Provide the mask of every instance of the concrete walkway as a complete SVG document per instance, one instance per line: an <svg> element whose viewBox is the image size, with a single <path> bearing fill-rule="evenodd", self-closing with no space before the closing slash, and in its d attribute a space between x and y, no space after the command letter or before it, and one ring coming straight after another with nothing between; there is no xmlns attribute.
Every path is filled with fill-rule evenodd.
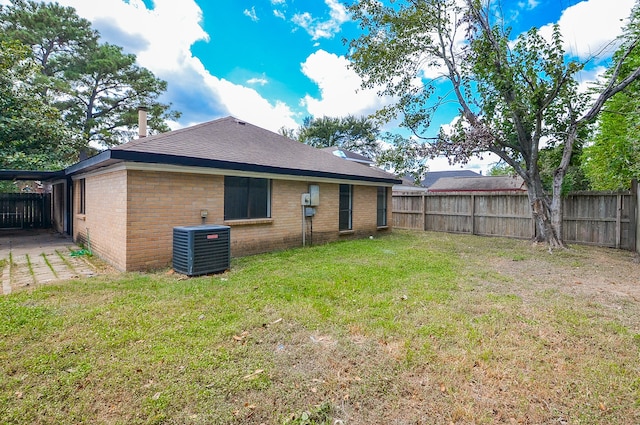
<svg viewBox="0 0 640 425"><path fill-rule="evenodd" d="M96 268L83 256L72 257L70 252L81 249L67 236L61 235L49 230L0 230L0 280L2 284L0 294L8 294L16 290L79 277L87 277L97 274Z"/></svg>

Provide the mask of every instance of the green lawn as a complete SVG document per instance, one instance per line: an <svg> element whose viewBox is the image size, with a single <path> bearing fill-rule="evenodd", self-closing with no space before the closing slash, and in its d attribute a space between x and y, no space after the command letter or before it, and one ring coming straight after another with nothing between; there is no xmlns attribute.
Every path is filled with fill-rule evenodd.
<svg viewBox="0 0 640 425"><path fill-rule="evenodd" d="M631 253L582 246L549 255L544 247L524 241L455 235L395 231L389 237L346 242L237 259L226 274L189 279L166 271L153 274L124 274L65 282L0 297L0 423L5 424L416 424L640 424L640 305L634 297L567 291L567 280L585 286L598 267L594 260L628 262L630 273L639 269Z"/></svg>

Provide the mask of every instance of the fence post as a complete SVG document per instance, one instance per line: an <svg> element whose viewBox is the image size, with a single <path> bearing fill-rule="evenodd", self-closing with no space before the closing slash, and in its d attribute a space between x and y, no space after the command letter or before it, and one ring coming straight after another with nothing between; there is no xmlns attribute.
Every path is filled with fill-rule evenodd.
<svg viewBox="0 0 640 425"><path fill-rule="evenodd" d="M426 194L422 193L422 213L423 231L427 231L427 201Z"/></svg>
<svg viewBox="0 0 640 425"><path fill-rule="evenodd" d="M640 233L638 228L639 214L640 213L639 194L638 180L633 178L631 186L631 194L630 205L629 220L630 222L629 229L630 247L636 252L640 252Z"/></svg>
<svg viewBox="0 0 640 425"><path fill-rule="evenodd" d="M622 201L623 199L621 194L617 194L616 205L616 225L615 244L615 248L620 249L622 228L621 224L622 206L623 206Z"/></svg>
<svg viewBox="0 0 640 425"><path fill-rule="evenodd" d="M476 234L475 229L475 195L472 194L470 199L471 205L471 234L474 235Z"/></svg>

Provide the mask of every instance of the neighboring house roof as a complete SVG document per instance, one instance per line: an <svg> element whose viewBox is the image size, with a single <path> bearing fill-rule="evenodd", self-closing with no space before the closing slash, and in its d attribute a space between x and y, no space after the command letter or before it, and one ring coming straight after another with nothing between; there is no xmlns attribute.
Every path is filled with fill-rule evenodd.
<svg viewBox="0 0 640 425"><path fill-rule="evenodd" d="M523 179L519 176L515 177L507 176L488 176L486 177L463 177L441 178L428 188L429 192L449 192L472 191L526 191L526 186Z"/></svg>
<svg viewBox="0 0 640 425"><path fill-rule="evenodd" d="M414 179L410 177L406 176L402 178L401 183L393 186L393 192L426 192L428 188L416 184Z"/></svg>
<svg viewBox="0 0 640 425"><path fill-rule="evenodd" d="M321 150L332 154L336 156L345 160L351 161L367 165L372 165L375 163L371 159L363 155L353 152L337 147L333 146L333 147L322 148Z"/></svg>
<svg viewBox="0 0 640 425"><path fill-rule="evenodd" d="M424 179L421 181L421 185L428 188L432 186L435 182L441 178L467 177L481 177L481 175L473 171L469 170L450 170L448 171L439 171L427 172Z"/></svg>
<svg viewBox="0 0 640 425"><path fill-rule="evenodd" d="M226 117L190 127L137 139L108 150L68 168L67 175L90 170L115 163L125 161L207 167L221 169L311 177L354 180L392 184L400 182L394 176L375 167L363 167L286 137L232 117Z"/></svg>

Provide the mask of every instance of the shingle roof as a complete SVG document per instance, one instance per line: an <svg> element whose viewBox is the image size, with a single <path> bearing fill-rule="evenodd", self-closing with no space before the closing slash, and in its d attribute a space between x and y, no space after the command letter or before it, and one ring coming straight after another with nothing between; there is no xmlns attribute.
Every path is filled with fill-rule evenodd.
<svg viewBox="0 0 640 425"><path fill-rule="evenodd" d="M501 176L488 176L484 177L464 177L442 178L438 179L433 185L428 188L429 192L443 192L466 191L522 191L526 190L525 183L521 177Z"/></svg>
<svg viewBox="0 0 640 425"><path fill-rule="evenodd" d="M87 160L86 165L94 167L101 163L105 164L117 160L124 160L210 167L215 168L316 177L339 178L389 183L399 182L394 176L377 168L367 167L330 155L320 150L232 117L227 117L186 128L133 140ZM84 168L80 163L70 172L77 172Z"/></svg>
<svg viewBox="0 0 640 425"><path fill-rule="evenodd" d="M425 178L421 181L421 185L428 188L428 187L432 186L435 182L441 178L464 177L481 177L481 175L473 171L469 170L450 170L446 171L439 171L427 172Z"/></svg>
<svg viewBox="0 0 640 425"><path fill-rule="evenodd" d="M321 150L332 154L343 159L352 161L357 162L363 164L370 165L374 164L374 161L367 157L363 155L337 147L333 146L334 147L330 147L322 148Z"/></svg>

